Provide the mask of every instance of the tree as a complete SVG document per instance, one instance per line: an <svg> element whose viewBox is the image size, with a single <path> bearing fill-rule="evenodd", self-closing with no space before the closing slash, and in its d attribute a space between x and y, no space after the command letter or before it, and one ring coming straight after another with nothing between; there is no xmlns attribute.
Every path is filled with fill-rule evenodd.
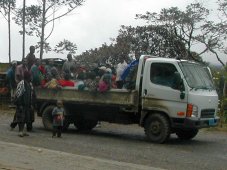
<svg viewBox="0 0 227 170"><path fill-rule="evenodd" d="M218 19L219 17L219 21L207 21L202 27L202 31L203 33L204 34L199 37L198 38L199 41L204 44L206 48L204 51L206 50L211 52L216 56L217 60L221 63L223 67L225 67L225 63L220 59L219 54L220 53L222 53L227 54L227 46L226 42L227 38L227 19L226 21L227 13L227 0L218 0L218 4L219 8L218 7L219 14Z"/></svg>
<svg viewBox="0 0 227 170"><path fill-rule="evenodd" d="M9 52L8 50L9 58L9 62L11 62L11 13L13 9L14 11L16 4L16 0L0 0L0 12L4 17L8 23L8 40Z"/></svg>
<svg viewBox="0 0 227 170"><path fill-rule="evenodd" d="M58 53L63 53L65 51L70 52L68 53L75 54L77 49L77 48L76 44L73 43L68 40L63 39L65 40L61 41L55 46L54 51Z"/></svg>
<svg viewBox="0 0 227 170"><path fill-rule="evenodd" d="M119 32L119 34L117 38L117 45L118 43L123 41L127 43L130 53L133 53L137 55L135 56L139 56L142 54L149 54L162 57L174 58L178 57L180 58L184 58L186 52L185 45L181 40L170 31L164 27L160 26L149 25L147 26L138 26L134 28L130 26L128 27L123 26Z"/></svg>
<svg viewBox="0 0 227 170"><path fill-rule="evenodd" d="M76 57L82 62L96 63L103 64L110 63L114 65L118 63L121 58L125 59L127 61L131 61L130 57L133 53L136 58L142 54L148 54L163 57L174 58L178 57L179 58L183 58L187 52L184 42L183 42L164 27L162 26L156 26L151 25L147 26L139 26L135 27L129 26L121 26L118 36L114 40L112 37L112 42L109 46L104 43L101 48L92 49Z"/></svg>
<svg viewBox="0 0 227 170"><path fill-rule="evenodd" d="M42 59L44 49L47 51L51 49L51 48L47 42L47 40L51 35L54 29L55 24L55 20L59 19L65 16L71 12L79 6L81 6L84 1L85 0L42 0L40 5L32 5L28 7L26 7L26 19L25 17L26 25L26 34L31 35L36 35L40 40L38 44L40 49L40 59ZM17 16L19 16L15 18L15 22L20 25L22 24L22 11L21 9L17 11ZM51 28L49 34L46 34L45 30L51 23Z"/></svg>
<svg viewBox="0 0 227 170"><path fill-rule="evenodd" d="M25 27L25 18L26 14L25 10L26 4L26 0L23 0L23 6L22 13L23 11L22 22L22 29L23 27L22 32L23 37L22 46L22 58L25 58L25 30L26 32Z"/></svg>
<svg viewBox="0 0 227 170"><path fill-rule="evenodd" d="M187 6L185 11L181 11L180 9L176 7L172 7L167 9L163 8L159 14L147 12L145 15L137 14L137 19L143 19L145 20L152 25L159 25L164 27L168 30L180 40L185 43L187 51L187 58L195 60L197 60L197 59L193 57L192 53L192 49L191 51L193 45L198 42L197 37L201 35L201 32L202 24L205 23L207 17L209 13L209 10L205 8L199 3L195 3ZM198 54L202 54L206 51L202 50L203 51Z"/></svg>

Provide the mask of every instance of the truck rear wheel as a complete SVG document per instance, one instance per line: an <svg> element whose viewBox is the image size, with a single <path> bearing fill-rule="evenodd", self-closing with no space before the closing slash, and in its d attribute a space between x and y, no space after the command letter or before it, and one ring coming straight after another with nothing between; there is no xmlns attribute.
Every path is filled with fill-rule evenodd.
<svg viewBox="0 0 227 170"><path fill-rule="evenodd" d="M52 112L55 106L54 105L50 105L46 107L43 112L42 117L42 121L45 129L48 130L52 130L53 128L53 123L52 123L53 121Z"/></svg>
<svg viewBox="0 0 227 170"><path fill-rule="evenodd" d="M89 131L93 129L97 124L98 122L97 120L89 119L79 118L81 119L77 119L74 123L75 126L78 130L83 131Z"/></svg>
<svg viewBox="0 0 227 170"><path fill-rule="evenodd" d="M199 130L197 129L177 129L176 131L176 135L179 136L177 137L183 140L189 140L195 137L197 134Z"/></svg>
<svg viewBox="0 0 227 170"><path fill-rule="evenodd" d="M55 105L54 105L50 105L46 107L43 112L42 117L42 121L45 129L48 130L52 130L53 128L53 121L52 112L55 106L56 107ZM68 120L67 122L67 119L65 119L63 125L63 129L65 132L68 128L70 124Z"/></svg>
<svg viewBox="0 0 227 170"><path fill-rule="evenodd" d="M145 122L145 127L144 125L145 131L145 133L149 141L156 143L163 143L169 139L170 133L170 124L167 118L163 115L156 113L154 114L149 115Z"/></svg>

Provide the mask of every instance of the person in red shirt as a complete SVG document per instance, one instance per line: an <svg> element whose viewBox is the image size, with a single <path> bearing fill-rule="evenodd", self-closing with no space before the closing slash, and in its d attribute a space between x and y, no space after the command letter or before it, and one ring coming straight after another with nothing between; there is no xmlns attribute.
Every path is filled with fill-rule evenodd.
<svg viewBox="0 0 227 170"><path fill-rule="evenodd" d="M62 87L74 87L75 83L74 82L70 80L70 73L65 73L64 75L64 79L59 79L58 82Z"/></svg>

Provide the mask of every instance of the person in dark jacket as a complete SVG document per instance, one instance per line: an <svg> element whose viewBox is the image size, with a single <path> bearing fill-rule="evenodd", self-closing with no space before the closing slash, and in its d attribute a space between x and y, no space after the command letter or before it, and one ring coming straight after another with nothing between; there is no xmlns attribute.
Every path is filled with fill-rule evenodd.
<svg viewBox="0 0 227 170"><path fill-rule="evenodd" d="M31 124L33 120L32 115L32 104L33 92L33 88L31 82L31 76L29 71L25 71L24 74L24 79L22 80L18 83L15 95L16 113L16 122L18 123L19 129L19 135L20 137L29 136L24 130L25 123L26 125Z"/></svg>

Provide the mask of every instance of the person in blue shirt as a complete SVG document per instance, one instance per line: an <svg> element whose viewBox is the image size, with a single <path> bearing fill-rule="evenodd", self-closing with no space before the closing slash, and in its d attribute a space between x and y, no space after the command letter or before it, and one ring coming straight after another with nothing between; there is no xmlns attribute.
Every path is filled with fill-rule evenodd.
<svg viewBox="0 0 227 170"><path fill-rule="evenodd" d="M139 61L139 59L132 61L123 72L121 76L121 78L124 83L123 87L127 89L133 89L135 88L136 78Z"/></svg>
<svg viewBox="0 0 227 170"><path fill-rule="evenodd" d="M17 85L15 79L15 74L17 63L17 61L13 61L11 62L11 66L7 71L7 72L6 76L7 80L11 93L11 101L12 101L14 97L15 91Z"/></svg>

